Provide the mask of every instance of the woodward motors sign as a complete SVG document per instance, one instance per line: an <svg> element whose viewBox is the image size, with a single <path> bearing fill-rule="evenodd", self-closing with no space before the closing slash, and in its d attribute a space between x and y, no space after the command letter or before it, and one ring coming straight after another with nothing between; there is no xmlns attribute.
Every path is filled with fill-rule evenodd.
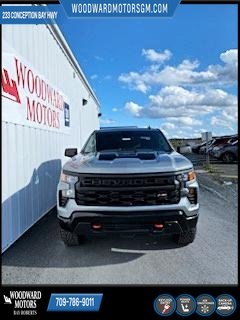
<svg viewBox="0 0 240 320"><path fill-rule="evenodd" d="M18 54L4 41L3 42L2 75L2 103L3 107L2 114L3 120L8 122L50 130L65 132L67 133L70 125L70 120L69 99L37 70L29 63Z"/></svg>
<svg viewBox="0 0 240 320"><path fill-rule="evenodd" d="M10 291L8 296L4 295L4 304L7 304L12 305L13 309L13 314L16 315L36 315L37 313L37 303L41 298L41 292L39 291Z"/></svg>

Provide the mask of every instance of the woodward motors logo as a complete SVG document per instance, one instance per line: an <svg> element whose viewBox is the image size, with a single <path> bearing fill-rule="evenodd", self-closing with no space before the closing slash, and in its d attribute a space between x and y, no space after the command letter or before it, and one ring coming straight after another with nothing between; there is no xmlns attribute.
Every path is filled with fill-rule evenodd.
<svg viewBox="0 0 240 320"><path fill-rule="evenodd" d="M3 120L6 121L40 128L44 129L63 130L70 126L70 111L68 99L62 92L57 89L38 71L29 63L16 53L14 49L10 48L7 43L3 41L2 77L1 82L2 86L3 108Z"/></svg>
<svg viewBox="0 0 240 320"><path fill-rule="evenodd" d="M17 86L16 81L13 80L9 78L9 75L7 70L3 68L2 73L2 86L3 96L18 103L21 103L19 95Z"/></svg>
<svg viewBox="0 0 240 320"><path fill-rule="evenodd" d="M8 304L12 304L12 302L10 298L4 295L3 298L4 296L4 300L5 302L3 303Z"/></svg>
<svg viewBox="0 0 240 320"><path fill-rule="evenodd" d="M13 314L16 315L36 315L37 313L37 303L41 298L41 292L39 291L10 291L9 296L5 295L3 296L4 300L4 304L7 304L12 305L13 309Z"/></svg>

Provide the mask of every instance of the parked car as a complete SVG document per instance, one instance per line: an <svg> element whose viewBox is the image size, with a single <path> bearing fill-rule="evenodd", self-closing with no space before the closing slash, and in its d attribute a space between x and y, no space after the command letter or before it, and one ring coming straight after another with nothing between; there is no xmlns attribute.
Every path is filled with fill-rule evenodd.
<svg viewBox="0 0 240 320"><path fill-rule="evenodd" d="M225 145L228 142L229 138L230 137L220 137L218 138L213 138L210 142L209 140L208 148L208 152L210 155L214 155L212 153L213 148L217 146ZM200 148L199 153L202 154L206 154L206 143L204 146Z"/></svg>
<svg viewBox="0 0 240 320"><path fill-rule="evenodd" d="M205 146L206 144L206 142L205 142L198 144L191 147L193 153L195 153L199 154L200 148Z"/></svg>
<svg viewBox="0 0 240 320"><path fill-rule="evenodd" d="M187 154L192 153L192 149L190 145L185 145L187 146L182 146L180 147L178 152L182 154Z"/></svg>
<svg viewBox="0 0 240 320"><path fill-rule="evenodd" d="M236 140L236 141L232 143L228 143L215 148L213 152L213 156L218 159L226 163L231 163L237 160L238 160L238 140Z"/></svg>
<svg viewBox="0 0 240 320"><path fill-rule="evenodd" d="M160 130L148 128L107 128L94 131L79 154L76 149L65 149L65 155L71 158L63 167L58 187L57 200L58 220L61 228L60 233L63 241L67 246L78 245L85 235L117 234L128 233L134 235L138 233L146 233L158 236L169 234L178 245L186 245L194 241L199 211L198 193L199 189L192 163L184 156L176 152Z"/></svg>
<svg viewBox="0 0 240 320"><path fill-rule="evenodd" d="M199 154L206 154L206 148L207 150L206 141L204 145L200 147L199 152ZM215 139L213 139L209 141L208 144L208 151L210 149L212 145L215 141Z"/></svg>
<svg viewBox="0 0 240 320"><path fill-rule="evenodd" d="M211 146L209 149L209 154L212 156L214 156L214 150L217 150L222 147L226 145L227 144L231 144L239 139L236 137L231 137L233 138L226 137L228 138L222 138L216 139L216 140Z"/></svg>

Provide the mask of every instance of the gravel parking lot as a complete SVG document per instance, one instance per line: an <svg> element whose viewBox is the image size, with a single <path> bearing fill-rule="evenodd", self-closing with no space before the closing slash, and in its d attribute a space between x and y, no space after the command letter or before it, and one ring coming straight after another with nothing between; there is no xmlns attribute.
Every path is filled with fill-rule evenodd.
<svg viewBox="0 0 240 320"><path fill-rule="evenodd" d="M58 235L58 226L55 212L51 212L32 228L8 250L2 255L2 284L9 284L237 284L238 280L237 267L238 254L237 247L238 238L237 229L237 184L225 184L206 173L199 173L198 177L200 185L200 215L197 236L194 243L182 248L176 248L175 244L169 239L159 239L149 236L130 238L112 238L90 239L82 246L69 248L65 247Z"/></svg>

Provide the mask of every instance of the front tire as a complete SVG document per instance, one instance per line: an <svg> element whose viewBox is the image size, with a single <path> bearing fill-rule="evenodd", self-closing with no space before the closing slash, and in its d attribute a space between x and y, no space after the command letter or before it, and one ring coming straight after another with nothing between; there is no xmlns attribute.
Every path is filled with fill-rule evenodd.
<svg viewBox="0 0 240 320"><path fill-rule="evenodd" d="M174 240L177 244L179 246L185 246L193 242L195 238L196 234L196 228L192 228L192 229L188 231L182 232L180 234L174 235Z"/></svg>
<svg viewBox="0 0 240 320"><path fill-rule="evenodd" d="M61 228L60 229L60 236L65 245L69 247L73 246L77 246L81 244L83 242L84 238L85 237L80 236L75 233L65 230Z"/></svg>

